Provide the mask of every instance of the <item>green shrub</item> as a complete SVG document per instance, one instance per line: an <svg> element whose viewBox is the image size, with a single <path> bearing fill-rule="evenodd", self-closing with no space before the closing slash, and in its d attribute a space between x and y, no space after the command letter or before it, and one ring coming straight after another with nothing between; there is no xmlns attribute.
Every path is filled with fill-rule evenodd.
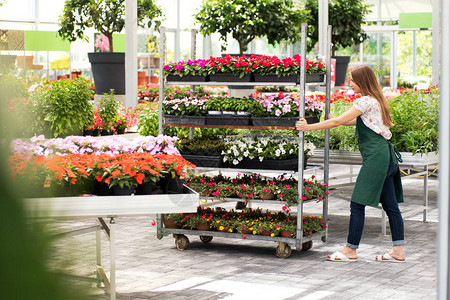
<svg viewBox="0 0 450 300"><path fill-rule="evenodd" d="M401 151L424 154L434 151L438 152L438 146L439 106L439 89L435 88L427 91L408 91L393 99L390 104L392 118L395 125L391 129L393 136L391 141L398 150Z"/></svg>

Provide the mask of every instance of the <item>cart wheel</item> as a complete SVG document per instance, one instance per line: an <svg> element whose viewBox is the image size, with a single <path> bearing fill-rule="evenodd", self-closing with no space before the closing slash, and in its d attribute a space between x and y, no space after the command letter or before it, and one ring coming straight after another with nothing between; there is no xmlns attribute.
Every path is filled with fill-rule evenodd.
<svg viewBox="0 0 450 300"><path fill-rule="evenodd" d="M175 244L177 249L180 250L184 250L188 247L189 243L189 239L184 235L176 235L175 238Z"/></svg>
<svg viewBox="0 0 450 300"><path fill-rule="evenodd" d="M313 245L313 241L312 240L307 242L306 242L302 244L302 251L307 251L311 249Z"/></svg>
<svg viewBox="0 0 450 300"><path fill-rule="evenodd" d="M205 236L201 235L199 236L201 241L205 243L208 243L212 241L213 240L213 236Z"/></svg>
<svg viewBox="0 0 450 300"><path fill-rule="evenodd" d="M287 258L291 255L292 251L290 246L286 243L281 243L277 246L276 251L276 253L277 257L282 258Z"/></svg>
<svg viewBox="0 0 450 300"><path fill-rule="evenodd" d="M327 236L325 235L321 237L322 242L326 242L327 240Z"/></svg>

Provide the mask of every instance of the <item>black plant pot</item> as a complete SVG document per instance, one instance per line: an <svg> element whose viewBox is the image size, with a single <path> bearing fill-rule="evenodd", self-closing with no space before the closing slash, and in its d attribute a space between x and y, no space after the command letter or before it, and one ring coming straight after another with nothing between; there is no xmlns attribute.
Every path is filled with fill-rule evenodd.
<svg viewBox="0 0 450 300"><path fill-rule="evenodd" d="M120 186L116 185L114 186L113 187L114 195L131 195L135 193L135 187L129 187L125 186L121 188Z"/></svg>
<svg viewBox="0 0 450 300"><path fill-rule="evenodd" d="M183 189L184 179L161 179L160 183L161 185L162 190L164 194L179 194L183 193Z"/></svg>
<svg viewBox="0 0 450 300"><path fill-rule="evenodd" d="M112 131L108 131L103 129L101 131L101 136L113 135L112 134L114 133Z"/></svg>
<svg viewBox="0 0 450 300"><path fill-rule="evenodd" d="M114 89L115 94L125 94L125 53L105 52L94 53L88 53L88 57L91 65L96 91L97 94L101 95L105 93L109 93L110 89Z"/></svg>
<svg viewBox="0 0 450 300"><path fill-rule="evenodd" d="M336 59L335 80L335 85L338 86L344 85L348 68L348 67L350 60L350 56L333 56L332 58Z"/></svg>
<svg viewBox="0 0 450 300"><path fill-rule="evenodd" d="M151 195L153 192L153 185L155 185L151 182L144 182L136 187L136 195Z"/></svg>

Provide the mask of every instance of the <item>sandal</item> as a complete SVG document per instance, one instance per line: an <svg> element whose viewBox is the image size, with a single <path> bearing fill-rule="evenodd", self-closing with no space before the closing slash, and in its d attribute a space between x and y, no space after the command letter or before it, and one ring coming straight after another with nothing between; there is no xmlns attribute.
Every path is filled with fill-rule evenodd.
<svg viewBox="0 0 450 300"><path fill-rule="evenodd" d="M341 262L353 262L357 261L357 258L349 258L339 251L335 251L329 258L328 256L328 260L332 261Z"/></svg>
<svg viewBox="0 0 450 300"><path fill-rule="evenodd" d="M375 258L376 261L383 262L403 263L407 260L405 259L398 259L394 258L387 252L382 255L377 255Z"/></svg>

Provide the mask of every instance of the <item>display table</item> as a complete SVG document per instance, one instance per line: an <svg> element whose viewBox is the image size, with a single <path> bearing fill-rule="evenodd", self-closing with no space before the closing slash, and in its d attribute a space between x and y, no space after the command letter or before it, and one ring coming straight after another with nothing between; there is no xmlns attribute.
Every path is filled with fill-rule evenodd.
<svg viewBox="0 0 450 300"><path fill-rule="evenodd" d="M93 217L97 219L97 225L73 231L67 232L65 236L71 236L96 231L96 277L87 279L96 282L99 287L103 283L106 291L110 296L111 300L116 299L115 270L115 259L116 255L115 242L115 218L122 216L134 216L165 213L196 212L199 201L199 194L185 186L185 194L173 194L117 196L98 196L76 197L34 198L23 199L24 208L29 217L47 217L56 218ZM101 259L101 246L100 231L103 230L110 243L110 274L109 279L102 266ZM105 222L104 218L110 218L109 222Z"/></svg>

